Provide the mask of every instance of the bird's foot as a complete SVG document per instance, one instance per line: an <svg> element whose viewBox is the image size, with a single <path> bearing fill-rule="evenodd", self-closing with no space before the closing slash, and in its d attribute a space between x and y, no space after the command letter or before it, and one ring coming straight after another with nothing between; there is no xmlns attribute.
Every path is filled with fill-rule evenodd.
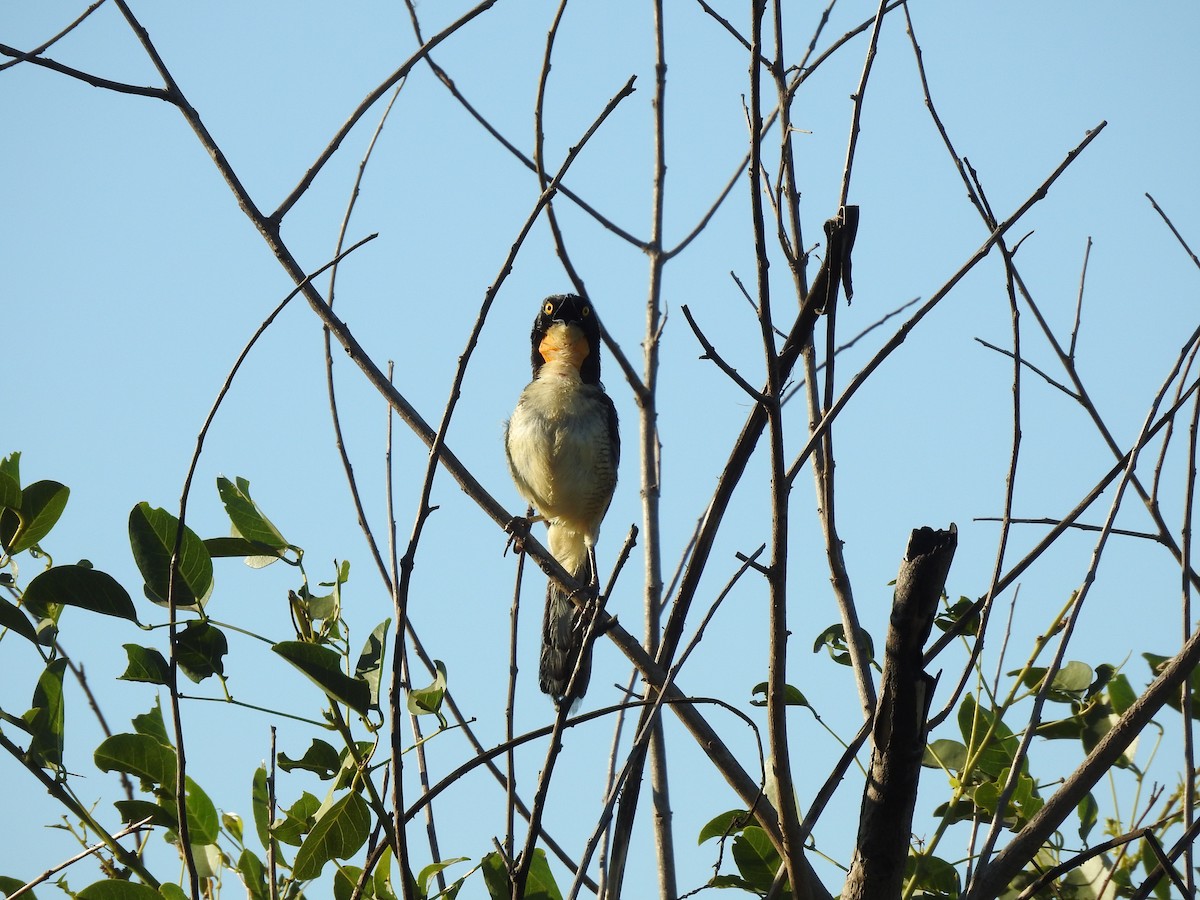
<svg viewBox="0 0 1200 900"><path fill-rule="evenodd" d="M505 525L505 530L509 535L503 555L507 555L509 548L513 549L516 554L524 553L524 541L528 536L533 523L545 520L540 516L533 516L530 509L530 514L525 516L515 516Z"/></svg>

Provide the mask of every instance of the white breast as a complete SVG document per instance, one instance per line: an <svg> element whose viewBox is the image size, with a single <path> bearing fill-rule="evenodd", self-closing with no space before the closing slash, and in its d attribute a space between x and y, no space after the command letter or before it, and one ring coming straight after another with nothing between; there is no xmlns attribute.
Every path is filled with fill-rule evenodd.
<svg viewBox="0 0 1200 900"><path fill-rule="evenodd" d="M598 396L598 389L583 384L573 372L559 373L547 366L523 393L506 430L506 447L513 478L523 496L546 518L587 536L594 543L617 480L612 461L607 408Z"/></svg>

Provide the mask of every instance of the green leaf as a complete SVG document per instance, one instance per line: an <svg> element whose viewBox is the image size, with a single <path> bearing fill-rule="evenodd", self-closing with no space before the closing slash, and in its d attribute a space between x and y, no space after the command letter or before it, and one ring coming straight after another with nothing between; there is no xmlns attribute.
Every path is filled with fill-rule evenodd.
<svg viewBox="0 0 1200 900"><path fill-rule="evenodd" d="M490 900L508 900L511 896L511 885L506 864L503 858L499 852L493 851L485 856L481 861L480 866L484 881Z"/></svg>
<svg viewBox="0 0 1200 900"><path fill-rule="evenodd" d="M176 657L179 667L191 681L198 683L215 674L224 675L223 658L229 649L225 635L216 627L207 621L193 620L177 633L176 650Z"/></svg>
<svg viewBox="0 0 1200 900"><path fill-rule="evenodd" d="M191 900L180 886L170 882L166 882L160 885L159 891L163 900Z"/></svg>
<svg viewBox="0 0 1200 900"><path fill-rule="evenodd" d="M1118 674L1110 679L1107 685L1107 692L1113 713L1119 716L1124 714L1134 703L1137 698L1137 694L1124 674Z"/></svg>
<svg viewBox="0 0 1200 900"><path fill-rule="evenodd" d="M1072 702L1080 700L1093 682L1093 670L1089 665L1078 661L1069 661L1060 668L1053 679L1047 692L1047 699L1058 702ZM1023 682L1029 689L1038 689L1044 680L1047 670L1043 667L1032 667L1025 672Z"/></svg>
<svg viewBox="0 0 1200 900"><path fill-rule="evenodd" d="M19 879L7 876L0 876L0 891L7 897L25 885L24 881ZM30 900L36 900L36 894L31 890L21 896Z"/></svg>
<svg viewBox="0 0 1200 900"><path fill-rule="evenodd" d="M143 501L132 509L129 519L129 535L134 557L145 582L146 593L151 602L166 606L170 580L170 563L179 527L179 520L164 509L151 507ZM175 601L178 609L193 608L204 605L211 594L213 586L213 573L212 562L200 538L189 528L185 526L180 551Z"/></svg>
<svg viewBox="0 0 1200 900"><path fill-rule="evenodd" d="M333 900L350 900L361 877L362 868L357 866L343 865L336 869L333 876ZM366 885L361 896L365 898L371 897L369 885Z"/></svg>
<svg viewBox="0 0 1200 900"><path fill-rule="evenodd" d="M36 630L26 614L17 607L4 598L0 596L0 628L7 628L17 633L34 643L38 643Z"/></svg>
<svg viewBox="0 0 1200 900"><path fill-rule="evenodd" d="M64 700L62 687L63 675L66 669L66 659L61 657L50 662L43 671L34 690L31 708L23 717L29 728L31 739L27 753L28 758L41 767L58 772L61 768L64 739Z"/></svg>
<svg viewBox="0 0 1200 900"><path fill-rule="evenodd" d="M341 670L341 658L335 651L314 644L297 641L288 641L275 644L272 649L297 668L324 691L331 699L344 704L361 715L366 715L370 706L371 694L370 688L365 681L349 677Z"/></svg>
<svg viewBox="0 0 1200 900"><path fill-rule="evenodd" d="M447 721L440 711L446 690L447 676L444 662L434 659L436 674L434 680L430 685L424 688L410 690L407 700L408 710L415 715L426 715L431 714L437 717L441 728L449 727Z"/></svg>
<svg viewBox="0 0 1200 900"><path fill-rule="evenodd" d="M961 772L967 763L967 748L960 742L948 739L939 739L929 744L926 749L922 761L922 765L931 768L942 768L955 773Z"/></svg>
<svg viewBox="0 0 1200 900"><path fill-rule="evenodd" d="M813 652L818 653L823 646L827 649L831 658L840 665L848 666L852 665L843 625L839 623L831 626L818 635L814 643ZM874 659L873 642L868 632L860 628L858 632L865 650L869 658Z"/></svg>
<svg viewBox="0 0 1200 900"><path fill-rule="evenodd" d="M810 704L800 690L792 685L784 684L784 705L812 708ZM759 707L767 706L767 699L768 683L764 681L757 684L752 691L752 697L761 694L762 700L751 700L751 705Z"/></svg>
<svg viewBox="0 0 1200 900"><path fill-rule="evenodd" d="M1079 739L1083 733L1084 723L1076 714L1065 718L1039 724L1036 731L1037 736L1047 739Z"/></svg>
<svg viewBox="0 0 1200 900"><path fill-rule="evenodd" d="M304 835L312 829L316 815L321 807L320 801L309 792L303 792L301 796L291 807L284 811L284 819L274 824L273 833L278 840L291 845L300 846Z"/></svg>
<svg viewBox="0 0 1200 900"><path fill-rule="evenodd" d="M1095 677L1092 683L1088 687L1085 699L1089 700L1107 686L1117 672L1116 668L1110 664L1105 663L1095 667Z"/></svg>
<svg viewBox="0 0 1200 900"><path fill-rule="evenodd" d="M146 784L160 787L169 794L175 791L177 759L174 749L164 745L151 735L123 733L106 738L97 748L94 754L95 765L103 772L117 771L136 777Z"/></svg>
<svg viewBox="0 0 1200 900"><path fill-rule="evenodd" d="M213 802L205 792L189 776L185 779L187 816L190 843L194 845L210 845L216 842L220 834L220 817Z"/></svg>
<svg viewBox="0 0 1200 900"><path fill-rule="evenodd" d="M271 814L267 781L267 771L265 765L260 765L256 770L252 778L251 797L251 807L257 835L264 851L268 851L270 847L270 832Z"/></svg>
<svg viewBox="0 0 1200 900"><path fill-rule="evenodd" d="M347 746L339 752L340 769L333 787L334 791L352 788L362 790L362 773L354 755ZM358 761L362 760L365 766L370 759L376 748L374 742L364 741L359 741L354 743Z"/></svg>
<svg viewBox="0 0 1200 900"><path fill-rule="evenodd" d="M1077 813L1080 821L1079 834L1082 841L1086 842L1089 834L1098 821L1098 804L1093 795L1089 792L1080 802L1077 807Z"/></svg>
<svg viewBox="0 0 1200 900"><path fill-rule="evenodd" d="M159 650L130 643L122 645L127 654L128 662L125 672L118 676L119 680L165 685L170 685L170 666Z"/></svg>
<svg viewBox="0 0 1200 900"><path fill-rule="evenodd" d="M977 756L976 769L990 776L994 777L1009 766L1015 757L1018 742L1016 737L994 712L979 706L971 694L967 694L958 710L958 720L961 732L968 747L968 758ZM995 726L990 738L986 737L993 725ZM1027 759L1022 770L1027 769Z"/></svg>
<svg viewBox="0 0 1200 900"><path fill-rule="evenodd" d="M77 894L78 900L163 900L163 895L144 884L136 882L121 880L104 880L89 885Z"/></svg>
<svg viewBox="0 0 1200 900"><path fill-rule="evenodd" d="M112 576L90 567L77 565L60 565L42 572L31 581L25 591L23 601L30 613L40 618L48 616L55 605L70 606L137 622L137 614L132 600L127 592Z"/></svg>
<svg viewBox="0 0 1200 900"><path fill-rule="evenodd" d="M47 536L63 512L70 493L69 488L55 481L42 480L25 487L20 493L20 508L15 510L8 506L0 517L0 542L11 556L36 546Z"/></svg>
<svg viewBox="0 0 1200 900"><path fill-rule="evenodd" d="M285 559L284 554L269 545L255 541L251 541L241 537L204 538L203 543L211 558L256 557L267 556L273 559Z"/></svg>
<svg viewBox="0 0 1200 900"><path fill-rule="evenodd" d="M1005 826L1015 830L1026 822L1041 809L1043 802L1036 794L1036 787L1031 777L1021 773L1017 778L1016 784L1002 815L1002 821ZM994 781L987 781L977 786L972 795L973 802L990 817L996 814L1002 792L1009 777L1010 769L1003 769Z"/></svg>
<svg viewBox="0 0 1200 900"><path fill-rule="evenodd" d="M1113 710L1112 699L1113 694L1108 693L1108 702L1094 703L1087 706L1081 714L1074 718L1079 724L1078 736L1085 752L1089 753L1109 732L1119 718ZM1126 748L1115 763L1118 767L1125 768L1132 766L1136 753L1139 739L1135 738L1133 742Z"/></svg>
<svg viewBox="0 0 1200 900"><path fill-rule="evenodd" d="M391 879L392 865L392 856L390 848L385 847L380 856L379 861L371 875L371 884L369 890L373 891L377 900L397 900ZM437 900L452 900L457 890L452 891L448 889L447 894ZM415 884L410 873L408 877L409 895L417 893L411 888Z"/></svg>
<svg viewBox="0 0 1200 900"><path fill-rule="evenodd" d="M235 842L239 845L244 844L244 824L241 816L235 813L227 812L222 812L221 817L221 823L224 830L228 832Z"/></svg>
<svg viewBox="0 0 1200 900"><path fill-rule="evenodd" d="M14 451L7 456L0 459L0 472L9 477L18 484L20 483L19 462L20 464L21 451Z"/></svg>
<svg viewBox="0 0 1200 900"><path fill-rule="evenodd" d="M222 476L217 479L218 491L234 529L234 536L261 543L277 550L284 550L289 546L287 541L251 498L249 481L239 476L234 483Z"/></svg>
<svg viewBox="0 0 1200 900"><path fill-rule="evenodd" d="M421 869L417 877L417 884L421 896L428 896L433 879L438 873L442 872L447 868L458 863L468 861L468 857L458 857L430 864Z"/></svg>
<svg viewBox="0 0 1200 900"><path fill-rule="evenodd" d="M294 604L301 605L307 618L311 620L334 621L340 614L340 596L338 592L322 595L316 595L312 594L302 586L299 592L293 591L289 592L289 600Z"/></svg>
<svg viewBox="0 0 1200 900"><path fill-rule="evenodd" d="M957 626L960 620L966 618L958 633L964 635L977 635L981 622L979 611L970 612L975 602L964 596L936 617L935 624L941 631L948 631L952 628Z"/></svg>
<svg viewBox="0 0 1200 900"><path fill-rule="evenodd" d="M1191 696L1191 719L1200 719L1200 666L1190 672L1188 679ZM1174 658L1150 653L1141 654L1147 661L1155 676L1159 675ZM1167 698L1167 705L1177 712L1182 712L1182 703L1179 691L1172 691Z"/></svg>
<svg viewBox="0 0 1200 900"><path fill-rule="evenodd" d="M157 740L166 747L173 747L173 742L167 730L160 703L156 698L153 706L145 713L134 716L131 722L137 734L147 735Z"/></svg>
<svg viewBox="0 0 1200 900"><path fill-rule="evenodd" d="M958 897L961 891L961 880L958 872L950 863L938 857L921 855L910 855L906 863L905 878L906 882L916 877L915 887L921 891L926 892L926 896L941 897Z"/></svg>
<svg viewBox="0 0 1200 900"><path fill-rule="evenodd" d="M748 826L734 840L732 846L732 855L742 877L759 891L764 892L769 890L780 863L780 858L765 831L757 826Z"/></svg>
<svg viewBox="0 0 1200 900"><path fill-rule="evenodd" d="M286 772L290 772L295 769L310 771L318 775L321 780L328 780L334 777L341 768L341 760L337 750L327 742L314 738L304 756L298 760L291 759L285 753L279 753L278 758L279 767Z"/></svg>
<svg viewBox="0 0 1200 900"><path fill-rule="evenodd" d="M349 792L332 805L316 822L296 853L293 865L293 876L299 880L310 880L319 876L325 863L333 859L348 859L365 843L370 831L372 816L366 801L357 792Z"/></svg>
<svg viewBox="0 0 1200 900"><path fill-rule="evenodd" d="M20 509L22 493L19 484L19 479L0 468L0 508Z"/></svg>
<svg viewBox="0 0 1200 900"><path fill-rule="evenodd" d="M378 624L367 638L356 665L355 678L365 681L370 691L370 707L379 709L379 688L384 658L386 651L388 631L392 620L389 618Z"/></svg>
<svg viewBox="0 0 1200 900"><path fill-rule="evenodd" d="M536 847L523 894L524 900L561 900L562 895L554 881L544 850ZM508 900L512 893L508 872L504 861L499 853L493 852L484 857L480 864L489 897L493 900Z"/></svg>
<svg viewBox="0 0 1200 900"><path fill-rule="evenodd" d="M186 779L186 804L190 843L197 847L211 845L218 837L220 820L214 803L189 775ZM144 800L122 800L113 802L124 822L131 823L139 822L148 817L152 817L152 823L174 831L179 827L174 795L161 797L158 803Z"/></svg>
<svg viewBox="0 0 1200 900"><path fill-rule="evenodd" d="M715 888L734 888L761 895L749 882L739 876L726 874L713 876L708 883L708 886Z"/></svg>
<svg viewBox="0 0 1200 900"><path fill-rule="evenodd" d="M536 847L526 882L524 900L562 900L562 895L553 877L545 852L540 848Z"/></svg>
<svg viewBox="0 0 1200 900"><path fill-rule="evenodd" d="M168 810L159 804L149 800L136 799L132 800L116 800L113 805L117 809L123 823L132 824L137 823L149 818L152 824L173 830L177 827L177 818L173 810Z"/></svg>
<svg viewBox="0 0 1200 900"><path fill-rule="evenodd" d="M1092 681L1092 666L1078 660L1069 660L1058 672L1050 684L1051 690L1061 691L1065 694L1080 694L1090 688Z"/></svg>
<svg viewBox="0 0 1200 900"><path fill-rule="evenodd" d="M266 868L260 859L248 849L243 849L236 864L236 870L247 889L250 900L267 900L269 893L266 880Z"/></svg>
<svg viewBox="0 0 1200 900"><path fill-rule="evenodd" d="M749 812L743 809L733 809L716 816L703 826L698 837L698 844L702 844L715 837L720 838L739 832L749 823L753 820Z"/></svg>

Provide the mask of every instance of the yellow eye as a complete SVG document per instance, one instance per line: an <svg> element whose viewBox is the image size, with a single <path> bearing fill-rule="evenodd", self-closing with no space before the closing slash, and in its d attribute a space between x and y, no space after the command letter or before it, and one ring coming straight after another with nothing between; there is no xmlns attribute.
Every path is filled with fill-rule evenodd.
<svg viewBox="0 0 1200 900"><path fill-rule="evenodd" d="M544 304L543 310L544 314L549 315L553 313L554 309L553 303L549 301Z"/></svg>
<svg viewBox="0 0 1200 900"><path fill-rule="evenodd" d="M582 316L586 318L586 317L590 315L591 311L590 306L584 306L581 311Z"/></svg>

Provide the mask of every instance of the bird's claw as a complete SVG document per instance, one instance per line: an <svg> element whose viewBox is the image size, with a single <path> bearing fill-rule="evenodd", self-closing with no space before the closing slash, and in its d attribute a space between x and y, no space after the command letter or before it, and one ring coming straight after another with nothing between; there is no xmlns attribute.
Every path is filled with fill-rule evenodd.
<svg viewBox="0 0 1200 900"><path fill-rule="evenodd" d="M507 555L509 548L513 549L515 553L520 554L524 552L524 540L529 534L531 526L530 518L522 516L515 516L505 525L505 530L509 535L503 555Z"/></svg>

